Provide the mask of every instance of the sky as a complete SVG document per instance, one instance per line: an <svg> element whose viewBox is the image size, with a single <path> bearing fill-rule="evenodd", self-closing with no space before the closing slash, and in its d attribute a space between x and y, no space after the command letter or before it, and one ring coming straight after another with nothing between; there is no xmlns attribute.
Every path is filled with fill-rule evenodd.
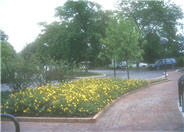
<svg viewBox="0 0 184 132"><path fill-rule="evenodd" d="M34 41L40 32L42 28L37 24L40 22L45 22L50 23L56 19L54 16L56 7L61 6L67 1L65 0L0 0L0 29L4 31L9 37L8 42L13 46L16 51L16 52L20 52L26 45ZM118 0L91 0L98 3L103 6L101 7L104 9L115 9L117 1ZM177 5L181 6L182 7L184 13L184 4L183 0L174 0Z"/></svg>

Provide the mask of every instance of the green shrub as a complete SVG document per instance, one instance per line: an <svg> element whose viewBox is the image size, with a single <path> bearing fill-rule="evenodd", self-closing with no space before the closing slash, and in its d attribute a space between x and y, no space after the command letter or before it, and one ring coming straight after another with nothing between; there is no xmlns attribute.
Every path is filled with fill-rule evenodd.
<svg viewBox="0 0 184 132"><path fill-rule="evenodd" d="M8 91L1 91L1 104L3 104L7 101L6 100L8 97L12 92Z"/></svg>
<svg viewBox="0 0 184 132"><path fill-rule="evenodd" d="M177 64L178 66L183 67L184 67L184 56L181 56L176 58Z"/></svg>

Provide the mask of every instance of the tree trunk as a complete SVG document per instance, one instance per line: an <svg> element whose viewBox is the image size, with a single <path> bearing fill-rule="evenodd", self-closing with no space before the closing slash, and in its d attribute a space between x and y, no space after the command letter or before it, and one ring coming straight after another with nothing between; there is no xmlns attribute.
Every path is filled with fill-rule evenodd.
<svg viewBox="0 0 184 132"><path fill-rule="evenodd" d="M114 79L116 76L116 72L115 63L115 59L113 59L113 67L114 75Z"/></svg>
<svg viewBox="0 0 184 132"><path fill-rule="evenodd" d="M85 72L88 73L88 64L89 63L85 62Z"/></svg>
<svg viewBox="0 0 184 132"><path fill-rule="evenodd" d="M136 68L139 68L139 62L136 62Z"/></svg>
<svg viewBox="0 0 184 132"><path fill-rule="evenodd" d="M128 81L129 79L129 71L128 60L126 60L126 65L127 75Z"/></svg>

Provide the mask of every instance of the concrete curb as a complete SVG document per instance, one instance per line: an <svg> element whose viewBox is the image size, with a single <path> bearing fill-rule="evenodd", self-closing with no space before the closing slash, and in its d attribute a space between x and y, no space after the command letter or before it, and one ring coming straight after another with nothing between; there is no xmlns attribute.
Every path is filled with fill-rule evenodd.
<svg viewBox="0 0 184 132"><path fill-rule="evenodd" d="M143 88L148 88L154 85L156 85L164 82L168 82L170 80L161 80L161 81L148 84L148 85L141 88L136 89L132 91L130 91L122 95L116 99L114 100L109 104L108 104L100 111L92 117L81 118L73 117L75 118L63 117L16 117L19 122L42 122L57 123L55 122L60 123L95 123L100 116L112 106L121 99L127 96L128 95L132 94L139 91L140 90L145 89Z"/></svg>
<svg viewBox="0 0 184 132"><path fill-rule="evenodd" d="M96 121L96 119L94 117L90 118L75 118L59 117L16 117L16 119L20 122L42 122L46 123L44 122L54 123L58 122L59 123L95 123Z"/></svg>

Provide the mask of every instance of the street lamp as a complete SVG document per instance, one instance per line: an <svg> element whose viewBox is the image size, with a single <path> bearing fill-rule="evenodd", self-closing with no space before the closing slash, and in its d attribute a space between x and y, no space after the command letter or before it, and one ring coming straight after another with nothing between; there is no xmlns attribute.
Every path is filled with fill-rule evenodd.
<svg viewBox="0 0 184 132"><path fill-rule="evenodd" d="M160 40L161 44L165 45L164 46L164 73L166 80L167 78L167 74L166 71L167 73L166 68L166 45L168 41L168 39L163 37L161 37Z"/></svg>

